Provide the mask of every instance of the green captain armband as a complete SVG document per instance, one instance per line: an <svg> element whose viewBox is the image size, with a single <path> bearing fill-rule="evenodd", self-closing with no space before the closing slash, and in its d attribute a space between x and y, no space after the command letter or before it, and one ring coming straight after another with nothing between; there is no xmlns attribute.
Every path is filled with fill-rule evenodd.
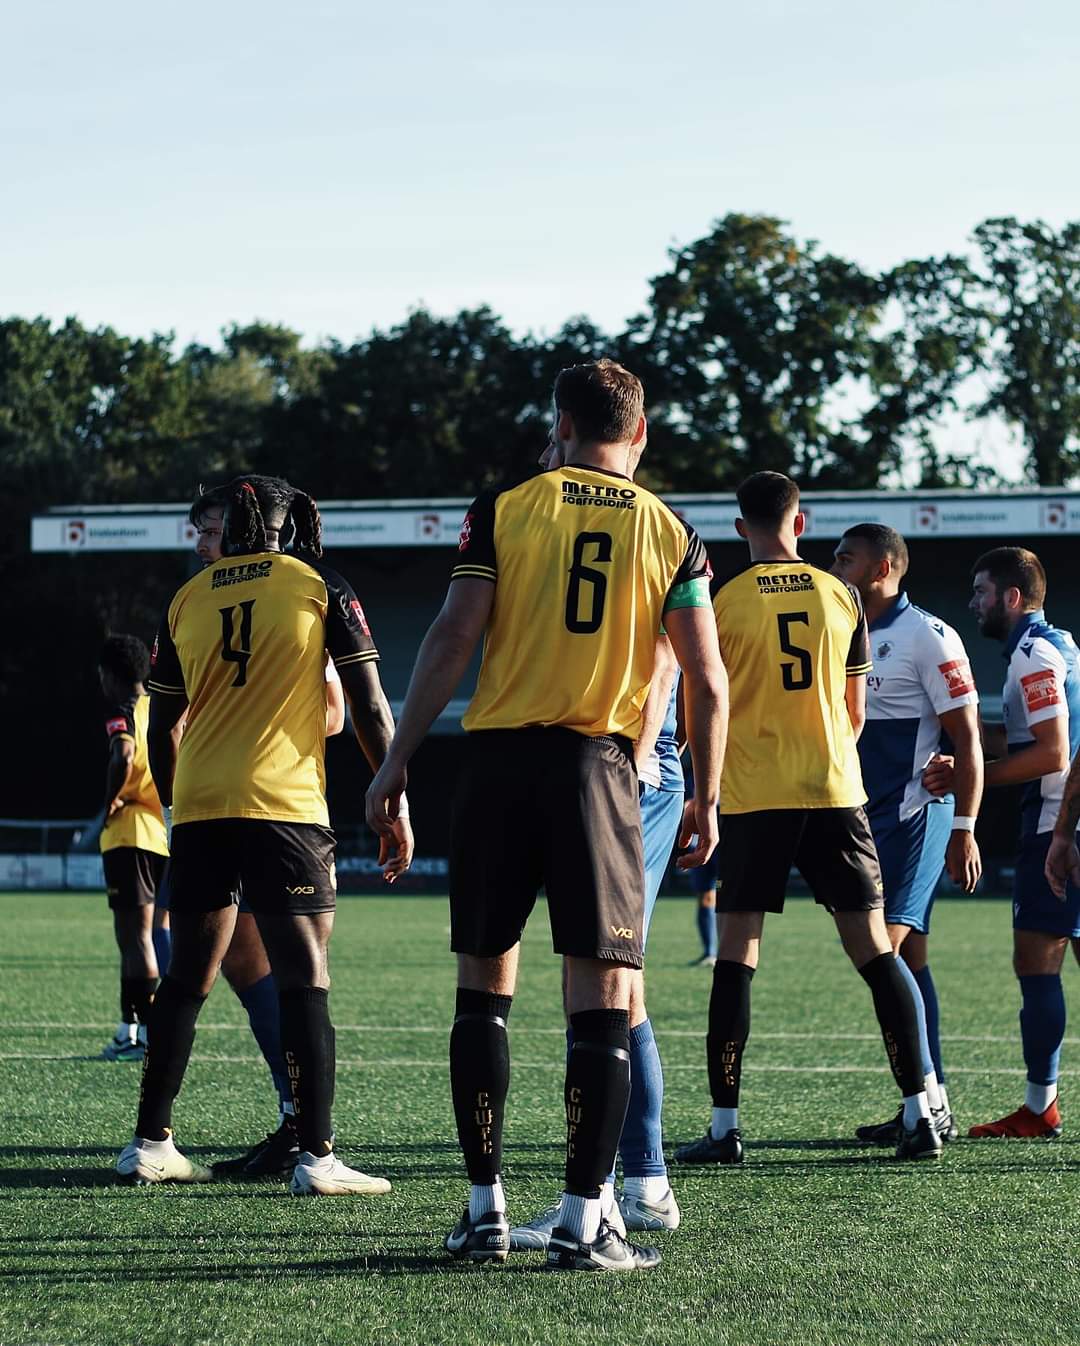
<svg viewBox="0 0 1080 1346"><path fill-rule="evenodd" d="M678 609L693 607L710 607L709 582L705 575L684 581L674 586L668 594L664 607L664 613Z"/></svg>

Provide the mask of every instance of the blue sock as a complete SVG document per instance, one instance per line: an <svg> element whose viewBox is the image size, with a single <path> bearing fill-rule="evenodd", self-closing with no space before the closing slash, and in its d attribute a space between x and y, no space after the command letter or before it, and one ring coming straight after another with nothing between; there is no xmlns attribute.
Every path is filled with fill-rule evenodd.
<svg viewBox="0 0 1080 1346"><path fill-rule="evenodd" d="M292 1094L281 1045L279 1000L274 977L269 974L259 981L235 993L248 1014L250 1027L269 1068L282 1108L292 1112Z"/></svg>
<svg viewBox="0 0 1080 1346"><path fill-rule="evenodd" d="M1058 1077L1060 1053L1066 1026L1066 1008L1060 975L1027 975L1018 977L1022 996L1022 1005L1019 1016L1024 1059L1029 1081L1036 1084L1054 1084Z"/></svg>
<svg viewBox="0 0 1080 1346"><path fill-rule="evenodd" d="M704 907L699 904L697 911L697 921L699 933L702 943L704 956L716 958L718 950L718 940L715 908Z"/></svg>
<svg viewBox="0 0 1080 1346"><path fill-rule="evenodd" d="M168 971L171 955L171 931L169 927L154 926L152 932L152 940L158 971L159 978L164 978Z"/></svg>
<svg viewBox="0 0 1080 1346"><path fill-rule="evenodd" d="M630 1030L631 1092L619 1147L625 1177L660 1177L666 1173L662 1147L662 1109L664 1090L662 1067L651 1023L646 1020Z"/></svg>
<svg viewBox="0 0 1080 1346"><path fill-rule="evenodd" d="M926 1014L920 986L915 976L902 957L896 956L896 964L903 978L908 985L914 1001L917 1020L922 1069L924 1076L934 1072L935 1068L931 1054L928 1039Z"/></svg>
<svg viewBox="0 0 1080 1346"><path fill-rule="evenodd" d="M927 1038L936 1076L940 1084L945 1084L946 1078L941 1057L939 1005L935 984L928 964L912 973L922 995L924 1006Z"/></svg>

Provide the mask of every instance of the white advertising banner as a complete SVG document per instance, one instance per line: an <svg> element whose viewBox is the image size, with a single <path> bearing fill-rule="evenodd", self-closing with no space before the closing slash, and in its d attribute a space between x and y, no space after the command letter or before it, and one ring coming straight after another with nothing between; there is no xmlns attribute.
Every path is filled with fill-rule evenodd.
<svg viewBox="0 0 1080 1346"><path fill-rule="evenodd" d="M56 890L64 888L64 855L22 854L0 854L0 891Z"/></svg>
<svg viewBox="0 0 1080 1346"><path fill-rule="evenodd" d="M858 522L879 522L895 528L907 537L1034 537L1058 534L1080 534L1080 493L1029 495L985 492L968 494L851 496L806 494L804 501L808 537L831 541ZM180 506L177 510L140 513L123 511L37 516L32 521L31 550L37 552L185 551L194 548L195 534ZM325 545L330 549L390 547L456 546L468 500L459 503L338 506L327 504L322 513ZM707 541L735 540L734 522L739 510L733 498L673 496L669 503Z"/></svg>

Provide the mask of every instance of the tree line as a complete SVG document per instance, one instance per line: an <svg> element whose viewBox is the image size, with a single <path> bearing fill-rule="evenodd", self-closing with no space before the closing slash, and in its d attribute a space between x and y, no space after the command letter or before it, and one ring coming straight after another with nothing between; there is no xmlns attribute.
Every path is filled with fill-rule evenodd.
<svg viewBox="0 0 1080 1346"><path fill-rule="evenodd" d="M228 328L217 348L195 343L179 350L171 333L134 338L70 318L58 326L41 317L0 319L0 452L8 510L0 548L0 617L13 637L0 652L0 695L20 710L16 739L32 750L34 727L66 694L63 672L39 656L58 631L92 649L106 629L151 627L176 558L133 568L129 558L96 557L92 575L58 558L28 558L29 515L50 505L190 500L197 487L249 469L293 476L319 499L459 496L530 473L547 430L550 388L561 366L610 354L642 375L648 399L651 440L641 479L660 492L730 490L747 472L768 467L789 472L807 489L875 489L897 484L899 470L932 487L992 484L994 471L965 452L952 451L941 431L962 419L998 418L1020 434L1027 482L1057 486L1080 474L1080 226L991 218L974 229L969 253L910 260L878 275L803 239L774 217L729 214L697 241L671 251L667 268L650 282L648 305L616 334L602 331L586 317L571 317L555 335L516 335L486 306L444 317L422 310L350 344L333 340L311 347L287 327L263 323Z"/></svg>

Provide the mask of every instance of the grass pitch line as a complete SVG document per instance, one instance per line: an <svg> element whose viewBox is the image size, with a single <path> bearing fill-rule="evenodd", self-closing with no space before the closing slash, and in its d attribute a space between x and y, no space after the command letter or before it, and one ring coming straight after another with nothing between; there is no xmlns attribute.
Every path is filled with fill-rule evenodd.
<svg viewBox="0 0 1080 1346"><path fill-rule="evenodd" d="M796 1041L881 1042L881 1033L793 1032L756 1032L752 1035L754 1041ZM450 1021L439 1025L419 1025L333 1024L336 1032L364 1032L388 1034L450 1034ZM0 1021L0 1031L58 1030L69 1031L106 1031L115 1029L115 1020L97 1023L89 1022L73 1023ZM941 1034L941 1041L947 1043L1019 1044L1019 1032L1013 1035L959 1034ZM247 1034L251 1031L247 1023L199 1023L198 1032L235 1032ZM550 1036L565 1037L565 1028L537 1028L512 1026L512 1036ZM705 1038L705 1029L693 1030L661 1028L659 1036L663 1038L700 1039ZM1066 1037L1062 1040L1065 1045L1080 1045L1080 1037Z"/></svg>
<svg viewBox="0 0 1080 1346"><path fill-rule="evenodd" d="M882 1063L864 1066L851 1064L804 1066L786 1064L751 1063L742 1065L743 1072L807 1074L888 1074L888 1067ZM360 1059L337 1060L337 1070L390 1068L399 1069L447 1069L447 1061L443 1058L428 1060L410 1058ZM0 1061L34 1061L94 1063L102 1058L65 1054L39 1053L0 1053ZM238 1056L214 1054L193 1056L193 1063L263 1065L263 1059L260 1055ZM949 1066L949 1074L1023 1076L1026 1072L1022 1068ZM565 1061L531 1061L512 1058L512 1068L565 1071ZM664 1063L664 1074L678 1072L704 1072L705 1064Z"/></svg>

